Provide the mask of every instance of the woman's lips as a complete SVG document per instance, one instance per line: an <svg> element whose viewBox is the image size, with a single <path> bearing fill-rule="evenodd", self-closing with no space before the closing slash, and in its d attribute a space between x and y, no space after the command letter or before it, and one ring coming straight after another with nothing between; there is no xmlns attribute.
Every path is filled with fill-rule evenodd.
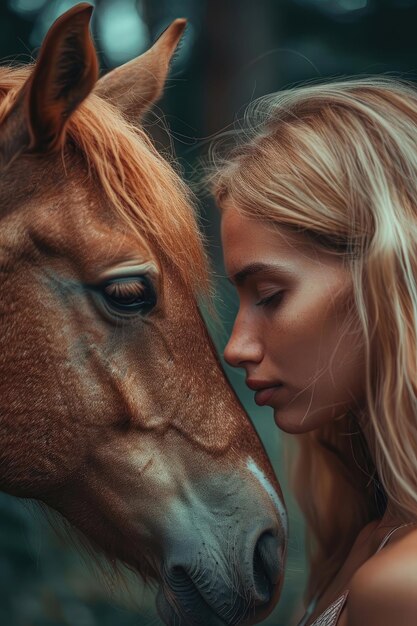
<svg viewBox="0 0 417 626"><path fill-rule="evenodd" d="M282 383L278 385L261 389L256 392L254 398L256 405L261 406L268 405L273 396L277 391L283 387Z"/></svg>

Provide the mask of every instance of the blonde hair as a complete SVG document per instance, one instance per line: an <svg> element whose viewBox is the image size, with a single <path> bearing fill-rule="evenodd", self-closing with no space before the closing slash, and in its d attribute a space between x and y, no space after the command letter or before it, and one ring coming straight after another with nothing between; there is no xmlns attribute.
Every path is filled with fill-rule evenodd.
<svg viewBox="0 0 417 626"><path fill-rule="evenodd" d="M361 430L353 413L298 438L300 446L294 477L297 497L307 520L310 556L310 575L307 596L322 591L342 565L360 529L371 520L382 516L386 502L403 521L417 520L417 205L417 91L405 81L388 77L371 77L305 85L262 98L251 105L248 113L249 125L226 159L217 160L211 179L219 206L227 199L247 215L301 231L325 249L339 256L352 273L353 303L363 344L366 372L366 419Z"/></svg>

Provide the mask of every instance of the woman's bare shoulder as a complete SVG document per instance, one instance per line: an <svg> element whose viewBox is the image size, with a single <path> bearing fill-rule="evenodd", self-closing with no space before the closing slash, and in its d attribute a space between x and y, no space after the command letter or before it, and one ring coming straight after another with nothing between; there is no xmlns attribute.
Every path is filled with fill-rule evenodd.
<svg viewBox="0 0 417 626"><path fill-rule="evenodd" d="M417 619L417 528L411 529L407 528L399 532L386 547L372 557L356 572L351 581L349 597L346 609L347 615L347 626L392 626L397 623L403 626L416 626Z"/></svg>

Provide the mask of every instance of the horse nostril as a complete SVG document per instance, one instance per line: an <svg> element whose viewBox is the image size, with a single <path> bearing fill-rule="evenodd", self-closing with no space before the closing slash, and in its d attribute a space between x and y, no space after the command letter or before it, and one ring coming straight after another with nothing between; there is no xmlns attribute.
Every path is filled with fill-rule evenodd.
<svg viewBox="0 0 417 626"><path fill-rule="evenodd" d="M279 543L278 538L273 535L270 531L266 531L260 536L255 547L253 562L253 575L255 591L256 594L262 602L267 602L271 599L272 589L279 581L281 572L280 562L278 557Z"/></svg>
<svg viewBox="0 0 417 626"><path fill-rule="evenodd" d="M171 567L169 573L168 578L170 586L176 594L180 594L182 596L186 596L193 595L196 591L195 586L183 567L178 565Z"/></svg>

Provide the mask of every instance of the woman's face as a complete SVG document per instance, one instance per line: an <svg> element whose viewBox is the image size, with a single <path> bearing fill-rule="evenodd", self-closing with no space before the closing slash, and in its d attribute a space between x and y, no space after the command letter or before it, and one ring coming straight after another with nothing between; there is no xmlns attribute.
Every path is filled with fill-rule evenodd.
<svg viewBox="0 0 417 626"><path fill-rule="evenodd" d="M350 408L355 412L361 408L364 396L364 356L360 336L351 305L353 300L350 274L339 259L310 242L305 235L291 232L283 226L275 226L245 216L230 204L223 210L221 231L225 265L228 276L237 289L240 303L232 333L224 352L225 359L230 365L245 369L247 385L255 391L255 403L273 407L276 424L282 429L291 433L307 432L344 415Z"/></svg>

